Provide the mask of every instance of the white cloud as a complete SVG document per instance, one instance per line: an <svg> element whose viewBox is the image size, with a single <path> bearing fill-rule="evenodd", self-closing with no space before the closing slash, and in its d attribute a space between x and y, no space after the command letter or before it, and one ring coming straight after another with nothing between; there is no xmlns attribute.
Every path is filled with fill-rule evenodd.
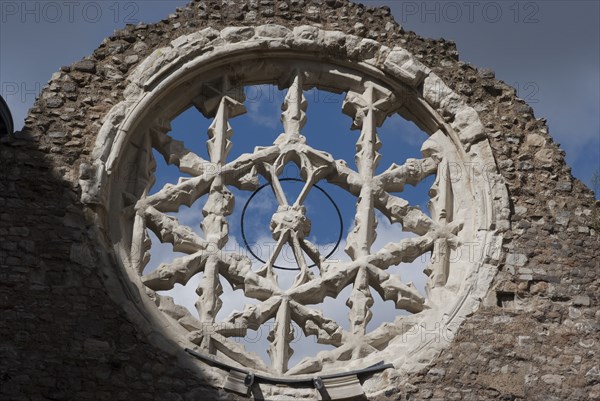
<svg viewBox="0 0 600 401"><path fill-rule="evenodd" d="M414 124L414 123L404 119L397 114L395 114L386 119L384 125L379 130L379 135L383 141L387 140L389 135L399 136L399 139L411 147L415 147L419 149L423 142L427 139L427 135Z"/></svg>
<svg viewBox="0 0 600 401"><path fill-rule="evenodd" d="M256 86L251 86L246 88L246 97L247 99L245 103L250 120L257 125L265 127L270 129L274 129L282 126L280 125L281 101L278 99L281 97L275 87L270 85L260 85Z"/></svg>

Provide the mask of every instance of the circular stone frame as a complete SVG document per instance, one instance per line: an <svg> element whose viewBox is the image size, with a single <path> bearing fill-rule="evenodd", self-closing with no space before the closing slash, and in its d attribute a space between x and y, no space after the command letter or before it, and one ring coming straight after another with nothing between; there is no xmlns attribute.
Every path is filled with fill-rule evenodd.
<svg viewBox="0 0 600 401"><path fill-rule="evenodd" d="M462 185L469 189L472 209L470 239L484 245L486 252L469 266L469 273L457 289L459 296L449 307L429 313L426 322L419 318L397 335L402 337L402 346L390 347L388 354L397 372L415 372L430 364L451 340L463 320L478 308L489 287L501 257L502 232L508 228L510 211L507 190L499 173L481 122L476 111L469 106L436 75L402 47L389 48L375 41L335 31L327 31L314 26L302 26L291 29L274 24L255 27L229 27L220 31L210 28L174 39L169 46L156 50L130 73L123 101L113 107L107 115L99 132L86 179L81 179L82 201L97 215L101 262L111 294L124 308L146 337L156 346L177 356L181 364L208 378L215 387L222 387L227 375L224 371L192 358L183 351L190 344L177 324L160 311L146 294L147 289L136 275L124 267L129 252L113 228L119 225L110 205L123 195L112 189L122 167L121 163L130 142L164 123L152 117L161 101L172 100L170 109L164 111L166 117L177 115L190 99L182 100L181 90L209 70L246 61L292 58L350 68L376 78L403 96L399 114L415 123L431 136L439 131L456 149L456 163L463 167L472 166ZM367 381L362 385L367 393L383 390L390 385L390 375L376 374L371 387ZM432 323L439 334L434 341L422 342L420 329L430 332ZM297 390L273 385L266 394L297 394ZM368 358L362 364L374 362ZM476 162L480 168L471 168Z"/></svg>

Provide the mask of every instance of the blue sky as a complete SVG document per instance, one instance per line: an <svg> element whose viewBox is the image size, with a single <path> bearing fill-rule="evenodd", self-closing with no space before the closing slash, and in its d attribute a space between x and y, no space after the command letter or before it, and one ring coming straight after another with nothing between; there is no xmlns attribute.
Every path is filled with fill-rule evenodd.
<svg viewBox="0 0 600 401"><path fill-rule="evenodd" d="M566 157L574 175L590 187L592 171L600 169L600 2L594 0L574 1L557 0L535 1L509 1L448 2L375 1L371 4L388 4L400 24L422 36L434 38L443 38L457 42L461 60L479 67L487 67L495 70L497 78L516 88L518 95L532 106L537 118L547 118L550 134L566 152Z"/></svg>
<svg viewBox="0 0 600 401"><path fill-rule="evenodd" d="M548 119L551 135L563 148L575 176L589 185L593 170L600 169L600 2L594 0L498 1L410 1L379 0L362 2L369 6L388 5L399 24L426 37L455 40L463 60L479 67L494 68L497 78L517 87L519 96L529 102L537 116ZM0 5L0 92L5 98L14 115L16 127L21 127L28 108L33 104L36 94L56 70L91 53L105 37L126 23L156 22L188 2L179 0L109 1L17 1L1 0Z"/></svg>
<svg viewBox="0 0 600 401"><path fill-rule="evenodd" d="M370 1L367 5L388 5L401 25L426 37L456 40L462 60L477 66L495 69L497 78L517 87L519 96L529 102L538 117L547 118L551 134L565 151L574 175L589 185L592 171L600 168L600 116L599 1L478 2L479 6L467 6L473 2ZM91 53L103 39L125 23L156 22L186 1L122 1L75 2L76 7L70 11L63 2L8 1L2 0L0 4L0 90L13 112L16 127L20 127L27 110L33 104L35 95L55 71ZM307 124L303 132L311 146L329 152L337 159L346 159L353 168L354 145L359 133L350 129L351 119L340 112L343 96L313 91L305 94L308 101ZM252 152L255 145L269 145L282 130L279 118L284 93L271 86L261 86L246 89L248 113L233 120L234 137L230 160L245 152ZM420 157L419 147L426 136L413 125L394 116L378 131L383 144L379 173L395 162L400 164L408 157ZM277 204L266 187L249 206L246 221L248 241L260 249L261 255L267 258L273 243L268 226L270 216ZM307 200L308 215L313 225L310 239L325 249L335 242L339 228L334 209L317 190ZM208 158L205 143L209 121L193 108L174 120L172 134L204 158ZM353 224L355 198L326 183L319 183L335 200L342 212L344 237ZM236 207L231 218L230 251L243 250L240 227L241 210L251 193L231 189L236 197ZM404 235L398 225L392 225L381 218L374 250ZM425 279L421 271L427 260L419 259L414 264L395 268L406 281L413 281L421 289ZM190 208L181 208L179 219L200 233L202 199ZM430 179L416 188L408 187L403 197L426 211L427 190L432 183ZM176 168L166 165L157 154L158 165L156 191L168 182L175 182L180 175ZM154 238L150 270L176 256L167 245L161 244ZM192 310L199 276L183 288L176 288L177 301ZM329 299L323 309L344 322L346 292L336 300ZM220 316L243 306L244 298L240 291L225 288L228 300ZM371 329L396 313L388 303L379 302L371 325ZM285 181L284 188L291 199L297 193L299 184ZM280 280L285 285L293 281L293 274L283 274ZM283 255L277 262L283 265L293 265L293 261ZM297 178L297 170L291 166L283 175ZM264 357L265 338L259 336L260 347ZM341 248L332 258L346 259ZM297 352L294 362L307 352ZM315 344L304 344L305 351Z"/></svg>

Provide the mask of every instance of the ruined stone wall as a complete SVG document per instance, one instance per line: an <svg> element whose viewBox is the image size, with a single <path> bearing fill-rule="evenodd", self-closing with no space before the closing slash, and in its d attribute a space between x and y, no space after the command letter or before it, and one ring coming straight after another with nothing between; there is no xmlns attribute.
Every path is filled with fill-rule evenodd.
<svg viewBox="0 0 600 401"><path fill-rule="evenodd" d="M516 97L514 88L495 80L493 72L459 62L455 44L441 40L428 40L402 30L393 20L388 9L374 9L340 0L268 0L229 3L226 7L215 1L195 2L153 25L129 26L106 39L91 56L54 74L30 112L24 130L0 141L0 400L208 400L235 397L221 390L211 390L209 378L195 377L179 365L173 356L156 349L109 296L97 264L95 245L90 237L95 221L84 213L78 180L87 178L79 166L88 160L104 115L122 99L128 73L150 53L182 35L210 26L217 28L274 23L290 27L309 24L373 39L389 46L403 46L422 61L478 111L511 197L511 228L504 234L506 257L481 308L462 325L453 344L443 352L429 369L406 378L406 382L378 397L382 400L600 400L600 367L598 363L600 320L598 308L599 234L593 218L595 200L591 191L571 176L562 151L552 141L544 120L535 117L530 107Z"/></svg>

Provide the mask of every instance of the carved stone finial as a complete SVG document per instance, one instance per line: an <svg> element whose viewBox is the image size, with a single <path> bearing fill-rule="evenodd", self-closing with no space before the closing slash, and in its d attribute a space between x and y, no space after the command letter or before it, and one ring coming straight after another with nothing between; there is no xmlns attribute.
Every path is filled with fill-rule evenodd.
<svg viewBox="0 0 600 401"><path fill-rule="evenodd" d="M268 354L273 362L273 366L276 372L282 374L287 372L289 360L293 353L293 350L290 345L294 338L294 334L291 324L291 316L288 299L282 299L277 310L275 324L270 332L269 331L268 339L271 344L268 350Z"/></svg>
<svg viewBox="0 0 600 401"><path fill-rule="evenodd" d="M355 158L359 173L364 181L359 196L355 221L355 228L349 236L346 251L354 259L369 254L371 246L375 239L376 234L375 230L377 224L374 213L375 188L373 181L374 174L380 159L379 151L381 144L375 128L381 125L387 114L384 107L390 102L391 92L374 84L368 83L363 94L358 94L354 92L349 92L343 104L344 112L354 117L353 127L361 128L361 133L356 146L356 154Z"/></svg>
<svg viewBox="0 0 600 401"><path fill-rule="evenodd" d="M281 120L283 124L285 134L291 136L299 136L302 129L306 123L306 110L308 104L304 95L303 86L303 73L297 70L293 79L292 83L289 88L282 107Z"/></svg>
<svg viewBox="0 0 600 401"><path fill-rule="evenodd" d="M391 110L393 108L399 107L399 103L393 102L394 98L390 90L371 82L365 83L365 91L361 94L353 91L349 91L343 103L343 112L353 118L353 122L352 129L361 129L365 119L370 113L374 127L380 127Z"/></svg>

